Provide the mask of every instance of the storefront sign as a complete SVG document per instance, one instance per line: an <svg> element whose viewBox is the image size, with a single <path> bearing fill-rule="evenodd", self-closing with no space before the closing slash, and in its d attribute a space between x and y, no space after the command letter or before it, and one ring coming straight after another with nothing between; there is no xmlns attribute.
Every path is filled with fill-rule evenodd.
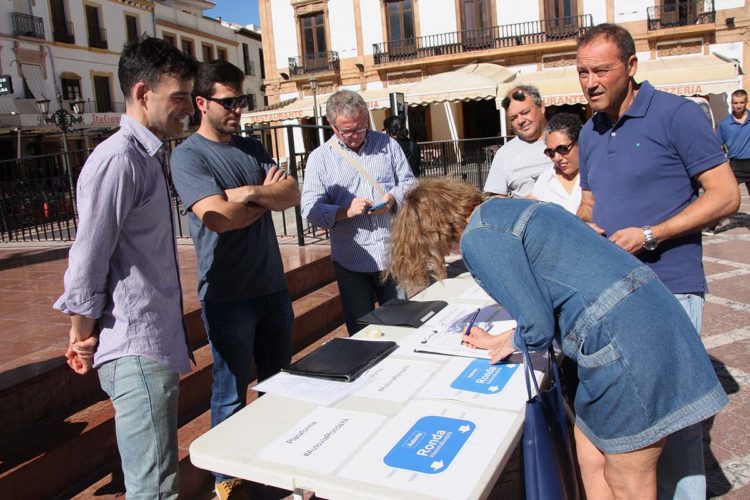
<svg viewBox="0 0 750 500"><path fill-rule="evenodd" d="M13 93L12 79L10 75L0 75L0 96L8 95Z"/></svg>

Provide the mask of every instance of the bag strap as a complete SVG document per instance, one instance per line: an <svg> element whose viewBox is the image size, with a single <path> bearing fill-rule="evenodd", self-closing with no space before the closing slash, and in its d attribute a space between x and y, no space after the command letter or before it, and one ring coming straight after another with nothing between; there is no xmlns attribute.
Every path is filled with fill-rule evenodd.
<svg viewBox="0 0 750 500"><path fill-rule="evenodd" d="M537 380L535 376L528 349L525 340L521 337L522 342L521 346L524 362L524 369L527 392L529 401L533 398L531 390L532 384L537 395L541 394ZM552 344L550 344L547 353L548 358L547 377L551 373L553 378L553 382L555 386L554 390L558 392L562 398L561 384L559 375L559 371ZM542 398L538 398L544 406Z"/></svg>
<svg viewBox="0 0 750 500"><path fill-rule="evenodd" d="M382 187L373 177L369 172L367 172L360 162L347 151L342 148L334 135L328 142L334 150L335 150L369 183L382 198L387 194Z"/></svg>

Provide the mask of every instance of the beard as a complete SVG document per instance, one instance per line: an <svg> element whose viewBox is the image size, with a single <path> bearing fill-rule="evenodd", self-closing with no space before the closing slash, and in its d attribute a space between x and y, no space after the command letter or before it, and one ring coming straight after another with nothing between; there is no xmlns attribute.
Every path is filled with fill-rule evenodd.
<svg viewBox="0 0 750 500"><path fill-rule="evenodd" d="M236 118L237 124L236 126L231 126L224 122L231 119L226 117L221 118L213 116L209 113L205 115L205 116L213 129L218 133L224 135L231 135L236 133L239 129L239 117Z"/></svg>

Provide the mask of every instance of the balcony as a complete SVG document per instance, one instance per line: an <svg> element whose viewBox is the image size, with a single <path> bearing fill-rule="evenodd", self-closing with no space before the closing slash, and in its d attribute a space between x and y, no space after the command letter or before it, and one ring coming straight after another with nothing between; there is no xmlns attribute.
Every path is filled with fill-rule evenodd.
<svg viewBox="0 0 750 500"><path fill-rule="evenodd" d="M63 21L59 22L53 21L53 37L54 41L59 42L71 44L75 43L74 31L73 30L73 25L71 22Z"/></svg>
<svg viewBox="0 0 750 500"><path fill-rule="evenodd" d="M21 13L14 12L10 14L12 29L12 34L15 36L26 36L43 39L45 38L43 19L39 17Z"/></svg>
<svg viewBox="0 0 750 500"><path fill-rule="evenodd" d="M330 71L339 71L339 56L337 51L329 51L323 52L307 54L303 56L294 58L288 58L290 76L298 76L311 73L316 73Z"/></svg>
<svg viewBox="0 0 750 500"><path fill-rule="evenodd" d="M95 25L88 25L88 36L89 46L93 48L106 49L108 48L107 38L107 34L106 29L100 27Z"/></svg>
<svg viewBox="0 0 750 500"><path fill-rule="evenodd" d="M647 8L648 30L650 31L669 28L687 26L699 24L708 24L715 23L715 19L716 15L713 0L677 0L674 4L649 7Z"/></svg>
<svg viewBox="0 0 750 500"><path fill-rule="evenodd" d="M467 30L373 44L374 58L375 65L399 61L418 59L434 56L440 56L492 49L498 49L570 39L574 39L593 25L592 15L588 14L578 16L559 18L496 26L474 30Z"/></svg>
<svg viewBox="0 0 750 500"><path fill-rule="evenodd" d="M100 101L92 100L86 100L84 101L80 101L79 106L81 110L81 114L98 113L125 113L125 102L115 102L104 100Z"/></svg>

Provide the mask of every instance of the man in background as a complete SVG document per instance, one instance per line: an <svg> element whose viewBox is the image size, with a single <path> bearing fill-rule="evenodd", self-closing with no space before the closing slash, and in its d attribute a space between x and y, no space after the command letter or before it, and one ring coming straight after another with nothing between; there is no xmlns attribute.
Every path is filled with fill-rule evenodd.
<svg viewBox="0 0 750 500"><path fill-rule="evenodd" d="M744 183L750 195L750 122L747 111L748 93L743 89L738 89L731 94L731 104L732 112L719 123L716 134L719 140L727 152L730 165L738 183Z"/></svg>

